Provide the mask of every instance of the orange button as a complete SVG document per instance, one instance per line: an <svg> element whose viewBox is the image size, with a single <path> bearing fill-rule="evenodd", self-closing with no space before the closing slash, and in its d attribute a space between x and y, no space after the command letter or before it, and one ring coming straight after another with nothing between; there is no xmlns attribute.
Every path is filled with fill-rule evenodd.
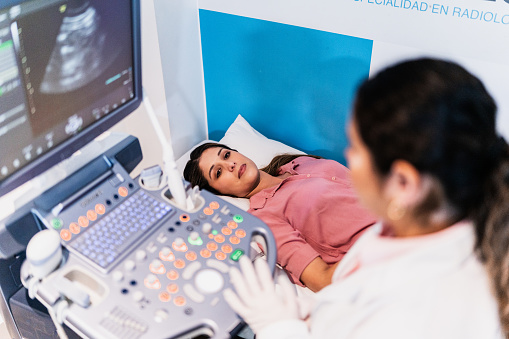
<svg viewBox="0 0 509 339"><path fill-rule="evenodd" d="M197 259L197 255L196 252L190 251L191 252L187 252L185 256L187 260L192 261L193 261Z"/></svg>
<svg viewBox="0 0 509 339"><path fill-rule="evenodd" d="M95 211L96 213L101 215L105 213L105 206L102 204L96 204L95 209Z"/></svg>
<svg viewBox="0 0 509 339"><path fill-rule="evenodd" d="M190 219L189 215L185 214L183 214L179 217L180 221L184 222L188 222Z"/></svg>
<svg viewBox="0 0 509 339"><path fill-rule="evenodd" d="M214 201L212 201L209 205L210 208L216 210L214 209L218 209L220 205L219 204L218 202Z"/></svg>
<svg viewBox="0 0 509 339"><path fill-rule="evenodd" d="M126 197L128 195L128 191L126 187L121 186L121 187L118 188L118 194L123 197Z"/></svg>
<svg viewBox="0 0 509 339"><path fill-rule="evenodd" d="M214 251L218 249L218 247L217 243L213 242L209 242L208 244L207 242L207 249L211 251Z"/></svg>
<svg viewBox="0 0 509 339"><path fill-rule="evenodd" d="M217 251L215 255L216 259L221 260L225 260L227 256L226 255L225 253L219 251L218 253Z"/></svg>
<svg viewBox="0 0 509 339"><path fill-rule="evenodd" d="M162 291L164 292L159 293L159 300L162 302L167 302L171 300L171 296L168 292Z"/></svg>
<svg viewBox="0 0 509 339"><path fill-rule="evenodd" d="M240 239L236 236L231 236L229 239L230 243L234 244L238 244L240 243Z"/></svg>
<svg viewBox="0 0 509 339"><path fill-rule="evenodd" d="M82 227L87 227L89 225L89 221L86 217L82 216L81 215L78 219L78 224Z"/></svg>
<svg viewBox="0 0 509 339"><path fill-rule="evenodd" d="M179 288L177 284L173 283L167 286L167 291L172 294L174 294L178 292Z"/></svg>
<svg viewBox="0 0 509 339"><path fill-rule="evenodd" d="M72 233L77 234L81 233L80 232L80 228L81 230L80 226L73 222L69 225L69 229Z"/></svg>
<svg viewBox="0 0 509 339"><path fill-rule="evenodd" d="M179 273L177 271L173 270L169 270L166 276L167 276L168 279L173 280L177 280L179 277Z"/></svg>
<svg viewBox="0 0 509 339"><path fill-rule="evenodd" d="M240 238L242 238L246 236L246 232L242 229L238 229L235 233L236 236Z"/></svg>
<svg viewBox="0 0 509 339"><path fill-rule="evenodd" d="M204 258L209 258L211 256L211 252L207 249L203 249L200 251L200 255Z"/></svg>
<svg viewBox="0 0 509 339"><path fill-rule="evenodd" d="M169 254L165 255L164 255L163 251L160 251L159 254L159 258L164 261L173 261L175 260L175 256L174 256L173 252L169 251Z"/></svg>
<svg viewBox="0 0 509 339"><path fill-rule="evenodd" d="M227 244L226 244L222 246L221 249L224 253L231 253L232 251L232 246L231 246Z"/></svg>
<svg viewBox="0 0 509 339"><path fill-rule="evenodd" d="M215 211L211 208L209 207L205 207L207 208L204 208L203 213L207 215L212 215L214 212Z"/></svg>
<svg viewBox="0 0 509 339"><path fill-rule="evenodd" d="M60 234L61 238L65 241L69 241L72 237L72 236L71 232L67 229L62 229L60 232Z"/></svg>
<svg viewBox="0 0 509 339"><path fill-rule="evenodd" d="M174 266L179 269L186 267L184 266L186 265L184 260L182 259L177 259L176 261L175 259Z"/></svg>
<svg viewBox="0 0 509 339"><path fill-rule="evenodd" d="M211 239L213 239L214 235L211 233L207 236Z"/></svg>
<svg viewBox="0 0 509 339"><path fill-rule="evenodd" d="M155 266L152 264L150 264L149 267L149 269L152 273L157 274L164 274L166 273L166 269L165 269L164 265Z"/></svg>
<svg viewBox="0 0 509 339"><path fill-rule="evenodd" d="M225 237L221 234L219 234L215 236L214 239L217 243L223 243L225 241Z"/></svg>
<svg viewBox="0 0 509 339"><path fill-rule="evenodd" d="M90 210L88 211L87 212L87 218L91 221L95 221L97 218L97 213L95 211L91 210Z"/></svg>
<svg viewBox="0 0 509 339"><path fill-rule="evenodd" d="M227 224L228 227L232 229L236 229L238 226L238 224L234 221L229 221Z"/></svg>
<svg viewBox="0 0 509 339"><path fill-rule="evenodd" d="M232 233L232 229L231 229L227 227L223 227L221 231L224 235L231 235Z"/></svg>
<svg viewBox="0 0 509 339"><path fill-rule="evenodd" d="M186 304L186 300L185 297L181 296L178 296L174 298L174 304L177 306L184 306Z"/></svg>
<svg viewBox="0 0 509 339"><path fill-rule="evenodd" d="M144 284L147 288L152 289L159 289L161 286L160 280L156 279L152 282L148 281L150 280L146 278L145 280L144 278Z"/></svg>

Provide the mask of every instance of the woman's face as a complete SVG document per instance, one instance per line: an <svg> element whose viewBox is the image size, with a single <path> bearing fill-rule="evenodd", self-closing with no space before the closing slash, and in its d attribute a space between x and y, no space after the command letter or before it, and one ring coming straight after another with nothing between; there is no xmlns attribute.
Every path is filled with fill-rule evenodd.
<svg viewBox="0 0 509 339"><path fill-rule="evenodd" d="M258 186L260 179L260 175L259 170L254 162L238 152L219 147L212 147L204 151L201 156L199 162L199 166L203 174L210 186L223 194L239 197L246 197Z"/></svg>
<svg viewBox="0 0 509 339"><path fill-rule="evenodd" d="M386 209L386 204L383 198L383 183L381 177L375 169L371 153L361 138L354 121L350 121L348 128L349 145L345 152L345 156L347 161L353 183L362 204L373 213L378 216L383 216Z"/></svg>

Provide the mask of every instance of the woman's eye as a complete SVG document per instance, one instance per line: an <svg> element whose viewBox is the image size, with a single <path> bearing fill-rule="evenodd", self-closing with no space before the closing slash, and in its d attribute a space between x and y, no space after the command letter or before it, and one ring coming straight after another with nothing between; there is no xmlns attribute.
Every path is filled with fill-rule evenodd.
<svg viewBox="0 0 509 339"><path fill-rule="evenodd" d="M224 159L228 159L230 155L230 151L226 151L228 152L225 152Z"/></svg>
<svg viewBox="0 0 509 339"><path fill-rule="evenodd" d="M221 173L221 169L218 169L216 173L216 179L220 177Z"/></svg>

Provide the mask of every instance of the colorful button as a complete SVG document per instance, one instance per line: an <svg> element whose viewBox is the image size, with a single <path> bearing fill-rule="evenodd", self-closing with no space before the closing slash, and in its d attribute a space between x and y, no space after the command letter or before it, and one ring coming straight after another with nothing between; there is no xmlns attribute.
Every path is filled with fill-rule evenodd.
<svg viewBox="0 0 509 339"><path fill-rule="evenodd" d="M167 291L172 294L174 294L178 292L179 290L179 286L177 284L173 283L172 283L167 286Z"/></svg>
<svg viewBox="0 0 509 339"><path fill-rule="evenodd" d="M97 218L97 214L96 212L92 210L88 210L87 213L87 218L91 221L95 221Z"/></svg>
<svg viewBox="0 0 509 339"><path fill-rule="evenodd" d="M236 261L238 261L243 254L244 256L244 251L240 249L236 249L230 256L231 260Z"/></svg>
<svg viewBox="0 0 509 339"><path fill-rule="evenodd" d="M60 234L61 238L65 241L69 241L72 237L72 236L71 232L67 229L62 229L60 232Z"/></svg>
<svg viewBox="0 0 509 339"><path fill-rule="evenodd" d="M220 206L218 202L216 201L212 201L209 205L210 208L216 210L214 209L218 209Z"/></svg>
<svg viewBox="0 0 509 339"><path fill-rule="evenodd" d="M242 238L246 236L246 232L242 229L238 229L235 233L236 236L240 238Z"/></svg>
<svg viewBox="0 0 509 339"><path fill-rule="evenodd" d="M219 251L218 253L217 251L215 255L216 259L221 260L225 260L227 256L225 253Z"/></svg>
<svg viewBox="0 0 509 339"><path fill-rule="evenodd" d="M219 234L215 236L214 239L217 243L223 243L225 241L225 237L221 234Z"/></svg>
<svg viewBox="0 0 509 339"><path fill-rule="evenodd" d="M227 226L231 229L235 229L239 226L238 225L235 221L229 221L227 224Z"/></svg>
<svg viewBox="0 0 509 339"><path fill-rule="evenodd" d="M63 221L61 219L57 218L53 218L51 221L51 226L56 230L60 229L63 225Z"/></svg>
<svg viewBox="0 0 509 339"><path fill-rule="evenodd" d="M166 275L169 280L177 280L179 277L179 273L175 270L169 270Z"/></svg>
<svg viewBox="0 0 509 339"><path fill-rule="evenodd" d="M238 223L242 223L243 222L243 218L242 216L237 214L237 216L236 214L233 218L234 221Z"/></svg>
<svg viewBox="0 0 509 339"><path fill-rule="evenodd" d="M213 242L208 242L206 246L208 250L213 251L214 251L218 249L218 247L217 243Z"/></svg>
<svg viewBox="0 0 509 339"><path fill-rule="evenodd" d="M181 296L178 296L174 298L174 304L177 306L184 306L186 304L186 300L185 297Z"/></svg>
<svg viewBox="0 0 509 339"><path fill-rule="evenodd" d="M240 243L240 239L236 236L231 236L229 239L230 243L235 244L235 245Z"/></svg>
<svg viewBox="0 0 509 339"><path fill-rule="evenodd" d="M152 273L157 274L165 274L166 272L166 270L163 264L159 260L155 260L149 265L149 269Z"/></svg>
<svg viewBox="0 0 509 339"><path fill-rule="evenodd" d="M200 251L200 255L204 258L209 258L211 255L211 251L210 251L207 249L203 249Z"/></svg>
<svg viewBox="0 0 509 339"><path fill-rule="evenodd" d="M223 245L221 248L222 252L227 253L231 253L232 251L232 246L227 244Z"/></svg>
<svg viewBox="0 0 509 339"><path fill-rule="evenodd" d="M221 232L225 235L231 235L232 233L232 229L228 227L223 227L221 230Z"/></svg>
<svg viewBox="0 0 509 339"><path fill-rule="evenodd" d="M118 194L123 197L126 197L128 194L128 189L125 187L122 186L118 188Z"/></svg>
<svg viewBox="0 0 509 339"><path fill-rule="evenodd" d="M80 232L80 226L74 222L69 225L69 229L72 233L77 234L81 233Z"/></svg>
<svg viewBox="0 0 509 339"><path fill-rule="evenodd" d="M160 292L158 297L161 302L167 302L171 300L171 296L168 292L162 291L164 292Z"/></svg>
<svg viewBox="0 0 509 339"><path fill-rule="evenodd" d="M175 268L180 269L181 269L185 267L185 261L182 259L178 259L176 260L175 260L174 264Z"/></svg>
<svg viewBox="0 0 509 339"><path fill-rule="evenodd" d="M184 222L188 222L190 219L189 215L185 214L183 214L179 217L180 221Z"/></svg>
<svg viewBox="0 0 509 339"><path fill-rule="evenodd" d="M82 227L87 227L89 224L89 220L84 216L80 216L78 219L78 224Z"/></svg>
<svg viewBox="0 0 509 339"><path fill-rule="evenodd" d="M144 279L144 284L147 288L152 289L157 289L161 288L161 284L159 280L155 276L151 275L148 276L148 277Z"/></svg>
<svg viewBox="0 0 509 339"><path fill-rule="evenodd" d="M212 209L213 208L207 207L203 209L203 213L206 215L212 215L214 212L214 210Z"/></svg>
<svg viewBox="0 0 509 339"><path fill-rule="evenodd" d="M197 255L196 252L192 251L190 251L186 253L185 256L188 261L193 261L197 259Z"/></svg>
<svg viewBox="0 0 509 339"><path fill-rule="evenodd" d="M95 212L100 215L103 215L105 212L105 206L102 204L96 204L95 208Z"/></svg>
<svg viewBox="0 0 509 339"><path fill-rule="evenodd" d="M175 259L175 257L172 251L167 247L164 247L159 253L159 258L164 261L174 261Z"/></svg>

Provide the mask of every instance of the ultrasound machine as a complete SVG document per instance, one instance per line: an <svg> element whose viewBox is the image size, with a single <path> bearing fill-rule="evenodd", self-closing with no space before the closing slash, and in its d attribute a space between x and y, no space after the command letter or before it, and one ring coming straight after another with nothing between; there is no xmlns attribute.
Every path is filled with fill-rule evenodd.
<svg viewBox="0 0 509 339"><path fill-rule="evenodd" d="M228 273L242 255L255 256L253 238L262 239L270 268L275 266L275 242L267 226L259 220L209 192L193 189L177 174L170 146L163 144L165 165L163 170L157 166L145 169L139 177L131 178L130 174L143 158L139 140L131 135L102 140L97 138L138 107L144 100L148 111L153 114L142 91L140 49L140 0L0 0L0 198L33 182L39 183L19 197L14 211L0 221L0 310L12 338L229 338L242 329L243 323L224 301L221 291L231 286Z"/></svg>

